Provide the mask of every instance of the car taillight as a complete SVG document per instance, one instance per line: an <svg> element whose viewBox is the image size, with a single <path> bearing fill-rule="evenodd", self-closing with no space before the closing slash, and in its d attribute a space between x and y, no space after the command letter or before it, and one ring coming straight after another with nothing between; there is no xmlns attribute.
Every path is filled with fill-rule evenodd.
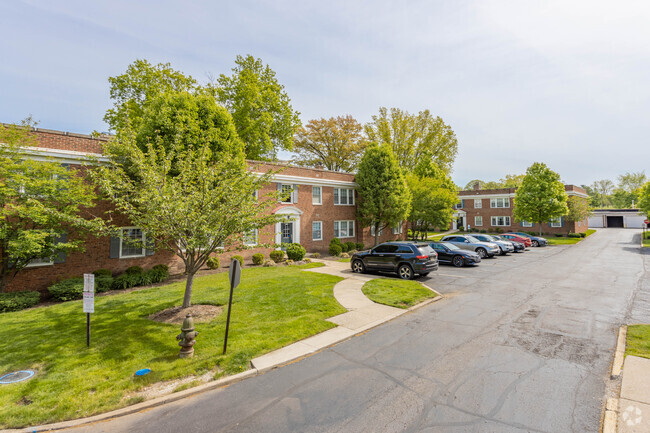
<svg viewBox="0 0 650 433"><path fill-rule="evenodd" d="M430 256L426 255L420 255L415 258L422 260L429 258L428 257Z"/></svg>

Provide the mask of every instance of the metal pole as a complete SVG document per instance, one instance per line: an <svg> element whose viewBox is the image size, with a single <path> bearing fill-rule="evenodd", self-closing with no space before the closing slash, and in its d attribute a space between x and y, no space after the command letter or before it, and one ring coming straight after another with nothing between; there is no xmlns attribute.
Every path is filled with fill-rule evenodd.
<svg viewBox="0 0 650 433"><path fill-rule="evenodd" d="M233 272L231 277L230 286L230 291L228 308L227 321L225 335L223 351L223 354L226 354L227 342L229 329L230 317L231 313L232 301L234 289L234 285L235 273Z"/></svg>
<svg viewBox="0 0 650 433"><path fill-rule="evenodd" d="M87 347L91 346L90 345L90 313L87 313Z"/></svg>

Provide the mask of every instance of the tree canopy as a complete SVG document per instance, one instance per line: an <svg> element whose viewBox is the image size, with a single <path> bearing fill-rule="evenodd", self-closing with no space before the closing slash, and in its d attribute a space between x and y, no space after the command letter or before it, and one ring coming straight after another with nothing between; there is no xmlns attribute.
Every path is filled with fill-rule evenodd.
<svg viewBox="0 0 650 433"><path fill-rule="evenodd" d="M528 168L521 185L515 193L513 214L516 221L526 221L539 224L540 236L542 228L541 224L562 216L567 214L568 210L567 205L567 196L563 184L560 180L560 175L549 168L543 163L536 162Z"/></svg>
<svg viewBox="0 0 650 433"><path fill-rule="evenodd" d="M427 110L421 111L416 115L397 108L388 109L380 106L379 115L372 115L372 121L365 125L365 131L369 140L373 142L386 143L391 146L400 166L408 171L412 171L420 160L425 156L429 157L443 170L449 174L458 151L458 145L456 135L450 126L445 124L441 117L435 117Z"/></svg>
<svg viewBox="0 0 650 433"><path fill-rule="evenodd" d="M505 177L497 181L484 181L477 179L472 180L466 184L464 190L473 190L476 183L480 184L479 185L480 189L491 189L514 188L518 188L521 184L525 175L523 174L506 174Z"/></svg>
<svg viewBox="0 0 650 433"><path fill-rule="evenodd" d="M586 199L580 197L574 196L568 196L567 201L567 208L568 210L565 219L569 222L576 222L583 221L591 214L591 210ZM570 232L570 225L569 230Z"/></svg>
<svg viewBox="0 0 650 433"><path fill-rule="evenodd" d="M351 172L355 170L360 160L367 143L362 133L363 127L351 115L310 120L304 127L299 128L296 134L294 145L294 150L297 154L294 160L297 164L311 167L322 166L332 171L340 171Z"/></svg>
<svg viewBox="0 0 650 433"><path fill-rule="evenodd" d="M275 73L268 65L264 65L261 59L256 59L250 55L244 56L237 56L232 76L221 74L217 80L216 93L220 102L224 104L231 114L238 134L245 144L246 158L258 160L275 159L278 151L292 149L294 133L300 125L299 112L293 110L289 97L282 86L278 81Z"/></svg>
<svg viewBox="0 0 650 433"><path fill-rule="evenodd" d="M397 160L388 144L372 144L367 147L364 155L359 165L356 180L359 197L357 205L357 217L363 227L374 227L376 245L380 231L388 227L396 226L406 220L410 212L411 200L411 194L406 183L405 178Z"/></svg>
<svg viewBox="0 0 650 433"><path fill-rule="evenodd" d="M641 212L643 212L650 219L650 182L647 182L642 188L641 190L639 204L638 206Z"/></svg>

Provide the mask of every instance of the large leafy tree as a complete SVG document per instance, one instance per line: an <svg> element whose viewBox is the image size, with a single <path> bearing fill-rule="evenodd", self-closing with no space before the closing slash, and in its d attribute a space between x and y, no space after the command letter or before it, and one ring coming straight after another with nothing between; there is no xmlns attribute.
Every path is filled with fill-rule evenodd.
<svg viewBox="0 0 650 433"><path fill-rule="evenodd" d="M608 179L604 179L593 182L592 189L599 195L600 199L600 208L604 207L608 203L609 197L614 188L614 183Z"/></svg>
<svg viewBox="0 0 650 433"><path fill-rule="evenodd" d="M576 222L583 221L590 215L591 211L586 198L574 196L569 196L567 199L567 208L568 210L565 219L568 222ZM569 234L570 232L570 226L569 228Z"/></svg>
<svg viewBox="0 0 650 433"><path fill-rule="evenodd" d="M70 252L83 250L84 243L81 235L88 232L95 232L102 229L101 220L84 211L93 206L93 201L96 197L94 190L75 169L70 169L51 160L39 161L25 158L24 148L39 145L30 133L32 124L27 120L20 126L14 125L4 126L0 124L0 292L4 292L9 282L23 269L34 260L56 260L60 255ZM76 233L74 238L67 233L72 230Z"/></svg>
<svg viewBox="0 0 650 433"><path fill-rule="evenodd" d="M402 170L389 144L373 144L368 146L360 163L355 180L358 185L357 190L359 197L357 205L357 217L363 227L374 226L375 239L373 243L377 244L380 231L386 228L401 224L409 215L411 203L411 194L409 190Z"/></svg>
<svg viewBox="0 0 650 433"><path fill-rule="evenodd" d="M258 176L248 171L243 160L223 152L216 159L208 146L184 146L181 139L170 149L160 145L148 144L146 152L141 149L134 138L124 133L105 147L105 155L111 160L110 164L101 166L94 172L93 178L100 189L114 204L117 210L127 216L133 225L140 227L145 231L147 240L155 242L156 247L171 251L182 260L185 266L186 284L182 307L190 307L194 276L217 248L240 245L243 237L278 221L278 217L269 213L267 208L277 204L277 197L273 195L257 198L256 193L269 179L270 174ZM129 155L128 171L124 164L124 155Z"/></svg>
<svg viewBox="0 0 650 433"><path fill-rule="evenodd" d="M467 183L464 189L466 190L470 190L474 189L475 184L478 182L480 189L489 189L512 188L518 188L521 184L525 175L521 174L517 175L508 174L503 178L498 181L490 181L486 182L478 179L473 180Z"/></svg>
<svg viewBox="0 0 650 433"><path fill-rule="evenodd" d="M445 124L441 117L435 117L427 110L422 111L417 114L413 114L397 108L388 109L384 107L380 107L378 115L373 115L371 122L365 125L365 131L370 141L374 142L389 143L401 167L411 172L420 160L426 155L442 169L446 172L450 172L458 150L458 145L456 135L450 126Z"/></svg>
<svg viewBox="0 0 650 433"><path fill-rule="evenodd" d="M322 166L330 170L351 172L355 170L360 160L366 145L366 140L362 133L363 127L351 115L327 119L322 118L309 121L305 127L299 128L295 136L294 149L296 156L294 160L297 164L307 166Z"/></svg>
<svg viewBox="0 0 650 433"><path fill-rule="evenodd" d="M216 91L219 101L224 104L231 114L237 131L246 146L245 151L247 158L258 160L275 159L278 150L292 150L293 136L300 124L299 113L293 110L290 100L282 85L278 82L275 73L268 65L264 65L261 59L256 59L250 55L244 56L237 56L232 76L221 74L217 81Z"/></svg>
<svg viewBox="0 0 650 433"><path fill-rule="evenodd" d="M637 192L641 189L646 182L647 178L643 170L640 172L627 172L624 174L618 176L618 187L624 191L628 193L632 193Z"/></svg>
<svg viewBox="0 0 650 433"><path fill-rule="evenodd" d="M541 236L541 224L550 220L566 215L568 211L567 204L567 195L565 191L564 186L560 179L560 175L549 168L543 163L536 162L528 168L521 185L515 193L513 214L516 221L526 221L539 224Z"/></svg>
<svg viewBox="0 0 650 433"><path fill-rule="evenodd" d="M650 182L648 182L641 188L639 203L638 207L646 216L650 218Z"/></svg>

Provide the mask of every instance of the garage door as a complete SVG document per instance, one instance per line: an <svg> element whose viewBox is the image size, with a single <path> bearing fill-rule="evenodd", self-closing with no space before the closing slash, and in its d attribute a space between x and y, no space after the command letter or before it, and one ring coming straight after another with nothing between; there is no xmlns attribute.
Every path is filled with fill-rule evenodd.
<svg viewBox="0 0 650 433"><path fill-rule="evenodd" d="M590 215L588 219L588 227L593 228L603 228L604 226L604 220L603 215Z"/></svg>
<svg viewBox="0 0 650 433"><path fill-rule="evenodd" d="M610 228L622 228L624 227L624 223L623 216L607 216L607 227Z"/></svg>
<svg viewBox="0 0 650 433"><path fill-rule="evenodd" d="M644 221L647 217L640 215L631 215L625 217L625 227L628 228L643 228Z"/></svg>

